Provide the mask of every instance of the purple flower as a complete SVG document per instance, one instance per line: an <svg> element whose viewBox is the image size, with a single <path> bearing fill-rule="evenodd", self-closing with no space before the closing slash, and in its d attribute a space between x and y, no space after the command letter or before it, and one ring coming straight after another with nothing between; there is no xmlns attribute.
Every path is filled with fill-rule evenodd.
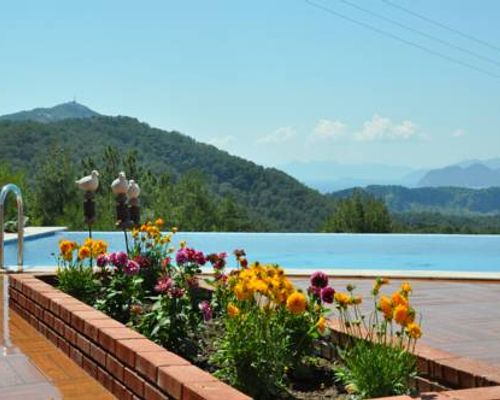
<svg viewBox="0 0 500 400"><path fill-rule="evenodd" d="M164 276L157 281L157 283L154 288L156 292L161 293L163 293L170 289L172 282L171 278L167 276Z"/></svg>
<svg viewBox="0 0 500 400"><path fill-rule="evenodd" d="M213 315L213 312L209 302L205 300L199 303L199 308L203 315L204 321L206 322L212 319Z"/></svg>
<svg viewBox="0 0 500 400"><path fill-rule="evenodd" d="M328 304L332 304L334 300L335 290L330 286L328 286L321 289L321 297L322 301Z"/></svg>
<svg viewBox="0 0 500 400"><path fill-rule="evenodd" d="M108 258L109 259L109 263L115 266L117 262L116 259L116 253L114 252L110 254Z"/></svg>
<svg viewBox="0 0 500 400"><path fill-rule="evenodd" d="M108 265L109 261L109 258L104 254L100 254L97 258L96 263L98 267L104 268Z"/></svg>
<svg viewBox="0 0 500 400"><path fill-rule="evenodd" d="M321 288L314 286L309 286L308 289L308 293L311 295L313 295L319 298L321 297Z"/></svg>
<svg viewBox="0 0 500 400"><path fill-rule="evenodd" d="M203 265L207 262L203 252L194 250L195 249L185 247L178 250L176 254L176 261L178 265L184 264L189 262L190 263L195 263L199 265Z"/></svg>
<svg viewBox="0 0 500 400"><path fill-rule="evenodd" d="M311 275L310 281L312 286L314 287L321 288L325 288L328 284L328 276L324 273L320 271L317 271Z"/></svg>
<svg viewBox="0 0 500 400"><path fill-rule="evenodd" d="M199 265L205 265L206 261L206 259L202 251L195 251L193 257L193 261Z"/></svg>
<svg viewBox="0 0 500 400"><path fill-rule="evenodd" d="M138 263L141 269L143 268L147 268L151 266L151 261L148 257L140 256L142 255L138 255L134 257L134 261Z"/></svg>
<svg viewBox="0 0 500 400"><path fill-rule="evenodd" d="M127 275L135 275L139 273L140 271L140 267L138 263L132 260L128 260L128 261L124 267L123 265L123 272Z"/></svg>

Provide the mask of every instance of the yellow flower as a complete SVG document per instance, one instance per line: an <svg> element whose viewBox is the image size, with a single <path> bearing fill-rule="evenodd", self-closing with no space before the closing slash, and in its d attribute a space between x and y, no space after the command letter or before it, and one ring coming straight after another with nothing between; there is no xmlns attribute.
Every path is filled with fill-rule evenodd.
<svg viewBox="0 0 500 400"><path fill-rule="evenodd" d="M133 229L131 234L132 234L133 239L137 239L137 238L139 234L139 230L135 228Z"/></svg>
<svg viewBox="0 0 500 400"><path fill-rule="evenodd" d="M81 260L82 260L89 257L91 253L91 252L90 248L86 246L81 246L78 252L78 259Z"/></svg>
<svg viewBox="0 0 500 400"><path fill-rule="evenodd" d="M185 248L187 245L187 243L184 239L182 242L181 240L179 244L180 248Z"/></svg>
<svg viewBox="0 0 500 400"><path fill-rule="evenodd" d="M407 297L410 292L412 292L412 287L409 282L404 282L401 286L401 294L405 297Z"/></svg>
<svg viewBox="0 0 500 400"><path fill-rule="evenodd" d="M327 320L322 316L321 316L316 324L316 327L321 334L322 334L325 332L327 324Z"/></svg>
<svg viewBox="0 0 500 400"><path fill-rule="evenodd" d="M417 324L413 322L412 322L408 324L406 328L406 331L409 336L414 339L419 339L422 335L422 331L421 327Z"/></svg>
<svg viewBox="0 0 500 400"><path fill-rule="evenodd" d="M230 317L234 317L239 315L240 313L240 311L238 307L231 303L229 303L227 307L227 312Z"/></svg>
<svg viewBox="0 0 500 400"><path fill-rule="evenodd" d="M351 296L349 299L349 304L354 305L360 305L362 302L362 297L358 295L354 296Z"/></svg>
<svg viewBox="0 0 500 400"><path fill-rule="evenodd" d="M334 299L340 307L345 308L346 308L350 301L350 296L346 294L341 292L337 292L334 296Z"/></svg>
<svg viewBox="0 0 500 400"><path fill-rule="evenodd" d="M175 234L176 232L177 234L178 228L177 227L172 227L171 232Z"/></svg>
<svg viewBox="0 0 500 400"><path fill-rule="evenodd" d="M248 299L252 296L252 292L248 289L248 287L241 282L234 286L233 291L236 297L239 301L247 300Z"/></svg>
<svg viewBox="0 0 500 400"><path fill-rule="evenodd" d="M93 256L97 256L106 253L108 248L108 244L104 241L102 240L98 240L93 242L92 247L91 246Z"/></svg>
<svg viewBox="0 0 500 400"><path fill-rule="evenodd" d="M159 227L162 227L164 224L164 220L162 218L158 218L155 222L155 225Z"/></svg>
<svg viewBox="0 0 500 400"><path fill-rule="evenodd" d="M307 304L307 302L306 298L303 293L299 292L294 292L288 297L286 305L288 310L292 313L295 314L300 314L304 312L306 308Z"/></svg>

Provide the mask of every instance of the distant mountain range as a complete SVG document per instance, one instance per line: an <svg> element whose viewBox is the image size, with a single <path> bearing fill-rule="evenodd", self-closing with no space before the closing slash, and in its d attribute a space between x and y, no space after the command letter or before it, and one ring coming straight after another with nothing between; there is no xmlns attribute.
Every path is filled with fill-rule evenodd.
<svg viewBox="0 0 500 400"><path fill-rule="evenodd" d="M47 123L59 121L67 119L77 119L97 117L101 115L81 104L80 104L75 101L63 103L50 108L37 108L27 111L22 111L6 115L0 116L0 120L21 121L29 120L43 123Z"/></svg>
<svg viewBox="0 0 500 400"><path fill-rule="evenodd" d="M478 160L469 160L453 165L435 169L413 169L402 166L393 166L378 164L343 164L327 161L295 162L280 166L282 170L295 177L307 185L324 193L347 189L354 187L364 187L374 185L405 186L410 188L419 187L450 187L483 188L500 186L500 158L482 161Z"/></svg>
<svg viewBox="0 0 500 400"><path fill-rule="evenodd" d="M500 213L500 187L481 189L475 189L452 187L438 187L414 188L412 189L399 186L368 186L362 190L378 198L383 199L391 212L396 213L403 213L436 212L448 215L491 215ZM335 199L339 199L347 197L351 195L354 188L341 191L333 192L329 196Z"/></svg>

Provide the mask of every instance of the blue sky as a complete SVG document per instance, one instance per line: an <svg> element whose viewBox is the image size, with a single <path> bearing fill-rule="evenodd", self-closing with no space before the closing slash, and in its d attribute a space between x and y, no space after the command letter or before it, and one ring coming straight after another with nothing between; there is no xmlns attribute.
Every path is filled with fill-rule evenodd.
<svg viewBox="0 0 500 400"><path fill-rule="evenodd" d="M76 98L80 102L104 114L133 116L156 127L177 130L241 156L266 165L279 165L295 160L330 160L346 163L371 162L419 167L438 166L470 158L500 157L500 63L500 38L500 2L493 0L392 0L398 4L495 45L498 49L485 46L411 16L379 0L348 0L354 4L492 60L488 62L365 13L340 0L313 0L336 12L492 73L494 77L443 59L371 31L298 0L128 1L29 1L18 0L2 3L0 17L0 114L42 106L49 106Z"/></svg>

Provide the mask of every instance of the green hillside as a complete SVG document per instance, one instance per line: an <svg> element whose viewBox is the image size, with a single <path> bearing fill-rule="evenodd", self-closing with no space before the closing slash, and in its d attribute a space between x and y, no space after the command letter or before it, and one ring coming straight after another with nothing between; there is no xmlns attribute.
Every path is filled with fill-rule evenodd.
<svg viewBox="0 0 500 400"><path fill-rule="evenodd" d="M276 231L315 231L320 227L331 210L332 200L305 186L293 178L278 170L259 166L251 162L228 154L210 145L203 144L177 132L169 132L153 128L132 118L96 116L92 118L78 119L65 119L60 121L44 123L29 121L14 122L8 120L0 121L0 160L16 170L25 170L28 182L41 178L39 172L52 150L61 147L68 156L76 177L82 174L82 161L90 157L94 160L86 164L86 173L91 164L100 157L108 146L118 154L124 156L131 150L136 152L138 164L144 169L150 170L153 175L167 172L174 181L193 169L204 173L209 190L208 195L219 199L230 198L247 211L250 220L258 220L260 229ZM109 176L102 179L109 181Z"/></svg>

